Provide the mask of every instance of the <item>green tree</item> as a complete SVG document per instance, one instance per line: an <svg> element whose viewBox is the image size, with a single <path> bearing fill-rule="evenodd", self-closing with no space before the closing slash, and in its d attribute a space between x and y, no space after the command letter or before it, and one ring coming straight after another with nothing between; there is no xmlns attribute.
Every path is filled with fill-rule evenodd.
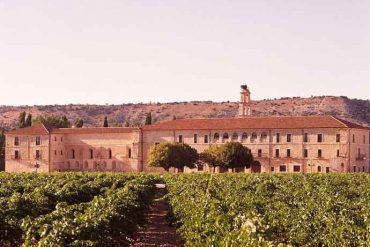
<svg viewBox="0 0 370 247"><path fill-rule="evenodd" d="M20 113L18 119L18 124L19 128L25 128L26 126L26 111L25 113L24 111Z"/></svg>
<svg viewBox="0 0 370 247"><path fill-rule="evenodd" d="M179 169L181 171L183 171L184 167L194 168L197 161L198 161L199 157L197 150L191 147L187 144L179 143L166 142L164 143L158 144L150 148L149 160L148 162L149 166L157 167L161 167L168 171L172 167Z"/></svg>
<svg viewBox="0 0 370 247"><path fill-rule="evenodd" d="M217 146L218 145L211 145L209 149L205 150L200 156L202 161L214 167L218 166L228 168L246 167L249 168L253 161L253 157L250 150L246 147L244 147L241 143L237 142L229 142L225 144Z"/></svg>
<svg viewBox="0 0 370 247"><path fill-rule="evenodd" d="M5 169L5 137L4 130L2 127L0 130L0 171L4 171Z"/></svg>
<svg viewBox="0 0 370 247"><path fill-rule="evenodd" d="M105 116L104 120L103 127L109 127L107 116Z"/></svg>
<svg viewBox="0 0 370 247"><path fill-rule="evenodd" d="M29 113L26 118L25 125L25 127L29 127L32 126L32 115L33 114Z"/></svg>
<svg viewBox="0 0 370 247"><path fill-rule="evenodd" d="M150 111L149 113L147 113L145 121L145 125L151 125L152 123L152 115Z"/></svg>
<svg viewBox="0 0 370 247"><path fill-rule="evenodd" d="M70 127L70 123L68 119L64 114L64 116L46 115L41 115L34 118L33 123L41 123L57 128L66 128Z"/></svg>
<svg viewBox="0 0 370 247"><path fill-rule="evenodd" d="M78 118L77 118L74 123L74 126L77 128L82 128L84 123L83 120L84 119Z"/></svg>

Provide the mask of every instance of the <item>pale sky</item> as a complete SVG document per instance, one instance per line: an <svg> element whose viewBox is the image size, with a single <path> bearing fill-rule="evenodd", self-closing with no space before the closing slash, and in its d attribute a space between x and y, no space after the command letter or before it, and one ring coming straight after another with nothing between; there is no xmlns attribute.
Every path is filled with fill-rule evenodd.
<svg viewBox="0 0 370 247"><path fill-rule="evenodd" d="M251 89L253 99L319 95L343 95L353 98L370 99L370 0L364 0L210 0L116 0L43 0L0 0L0 105L20 105L82 103L113 104L133 102L165 102L198 100L239 101L239 84L246 83Z"/></svg>

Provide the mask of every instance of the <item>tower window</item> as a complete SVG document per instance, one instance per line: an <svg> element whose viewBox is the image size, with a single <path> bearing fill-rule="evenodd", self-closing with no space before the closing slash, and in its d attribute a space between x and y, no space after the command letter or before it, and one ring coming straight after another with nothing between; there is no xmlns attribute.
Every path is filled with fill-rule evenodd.
<svg viewBox="0 0 370 247"><path fill-rule="evenodd" d="M291 157L291 150L289 149L287 149L287 156L288 158Z"/></svg>
<svg viewBox="0 0 370 247"><path fill-rule="evenodd" d="M318 158L321 158L322 156L322 150L320 149L318 149Z"/></svg>
<svg viewBox="0 0 370 247"><path fill-rule="evenodd" d="M19 159L20 155L19 157L19 151L17 150L15 150L14 155L14 159Z"/></svg>
<svg viewBox="0 0 370 247"><path fill-rule="evenodd" d="M340 150L338 148L336 152L337 152L337 157L341 156L340 155Z"/></svg>

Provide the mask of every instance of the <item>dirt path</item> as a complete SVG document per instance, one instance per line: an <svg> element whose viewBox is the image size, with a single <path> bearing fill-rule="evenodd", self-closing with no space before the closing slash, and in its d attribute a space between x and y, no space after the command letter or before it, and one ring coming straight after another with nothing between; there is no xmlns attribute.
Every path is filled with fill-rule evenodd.
<svg viewBox="0 0 370 247"><path fill-rule="evenodd" d="M166 189L164 184L156 184L157 191L153 202L151 206L147 215L148 221L146 228L142 231L137 233L134 243L130 246L135 247L158 246L167 247L177 247L181 246L178 235L176 233L176 229L168 224L167 215L169 208L168 201L163 197L166 193Z"/></svg>

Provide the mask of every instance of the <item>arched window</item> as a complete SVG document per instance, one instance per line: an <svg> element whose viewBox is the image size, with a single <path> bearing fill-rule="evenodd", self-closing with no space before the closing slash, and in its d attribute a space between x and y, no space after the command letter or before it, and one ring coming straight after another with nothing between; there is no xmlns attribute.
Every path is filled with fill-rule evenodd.
<svg viewBox="0 0 370 247"><path fill-rule="evenodd" d="M267 136L266 132L262 132L261 135L261 139L260 137L261 142L265 141L267 138Z"/></svg>
<svg viewBox="0 0 370 247"><path fill-rule="evenodd" d="M229 137L228 133L224 133L222 137L222 141L225 142L223 141L228 141Z"/></svg>
<svg viewBox="0 0 370 247"><path fill-rule="evenodd" d="M108 149L108 155L109 159L112 159L112 150L110 149Z"/></svg>
<svg viewBox="0 0 370 247"><path fill-rule="evenodd" d="M89 149L89 158L92 159L93 159L94 155L93 157L93 150L91 149Z"/></svg>
<svg viewBox="0 0 370 247"><path fill-rule="evenodd" d="M71 150L72 158L73 159L75 159L75 150L73 149Z"/></svg>
<svg viewBox="0 0 370 247"><path fill-rule="evenodd" d="M242 135L242 142L246 142L248 137L248 135L245 131Z"/></svg>
<svg viewBox="0 0 370 247"><path fill-rule="evenodd" d="M238 133L234 132L232 135L232 141L238 141Z"/></svg>
<svg viewBox="0 0 370 247"><path fill-rule="evenodd" d="M253 132L251 136L251 142L253 143L257 138L257 133L255 132Z"/></svg>
<svg viewBox="0 0 370 247"><path fill-rule="evenodd" d="M214 139L213 141L215 142L218 142L220 137L218 133L216 133L215 132L213 140Z"/></svg>

